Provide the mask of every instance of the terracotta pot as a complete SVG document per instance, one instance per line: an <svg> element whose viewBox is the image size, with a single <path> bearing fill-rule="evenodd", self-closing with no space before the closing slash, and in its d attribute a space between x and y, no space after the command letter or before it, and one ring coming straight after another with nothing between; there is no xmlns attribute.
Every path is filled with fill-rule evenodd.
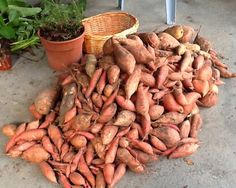
<svg viewBox="0 0 236 188"><path fill-rule="evenodd" d="M40 38L41 42L45 49L47 55L47 59L50 66L52 68L57 71L62 71L67 69L70 65L74 63L78 63L82 56L82 52L84 39L85 32L84 32L78 37L77 38L66 41L50 41L41 36L40 35L40 29L38 33L38 34Z"/></svg>

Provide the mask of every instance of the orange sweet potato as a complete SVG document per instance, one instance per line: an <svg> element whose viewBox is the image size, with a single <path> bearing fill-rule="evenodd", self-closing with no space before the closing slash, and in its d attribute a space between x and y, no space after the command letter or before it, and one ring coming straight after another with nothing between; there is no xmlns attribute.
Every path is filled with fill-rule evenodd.
<svg viewBox="0 0 236 188"><path fill-rule="evenodd" d="M157 35L153 32L148 32L150 33L138 33L138 35L143 42L147 45L149 45L154 48L157 48L159 46L160 42L160 41Z"/></svg>
<svg viewBox="0 0 236 188"><path fill-rule="evenodd" d="M77 135L73 137L70 141L71 144L77 149L79 149L86 146L87 142L87 140L85 136Z"/></svg>
<svg viewBox="0 0 236 188"><path fill-rule="evenodd" d="M172 124L176 125L182 122L183 122L184 118L185 120L186 115L184 114L183 114L176 112L168 112L170 113L166 113L162 115L159 119L157 119L155 123L162 124Z"/></svg>
<svg viewBox="0 0 236 188"><path fill-rule="evenodd" d="M183 113L183 107L177 103L174 97L171 93L167 94L163 97L163 105L166 110L172 112L170 111L174 112L172 111Z"/></svg>
<svg viewBox="0 0 236 188"><path fill-rule="evenodd" d="M144 85L152 87L155 86L155 81L156 83L154 76L150 74L143 71L142 71L140 80Z"/></svg>
<svg viewBox="0 0 236 188"><path fill-rule="evenodd" d="M159 139L155 136L151 135L150 140L151 144L157 149L163 151L167 150L167 148L165 144Z"/></svg>
<svg viewBox="0 0 236 188"><path fill-rule="evenodd" d="M172 36L170 34L166 33L162 32L164 33L159 33L158 36L160 40L160 49L164 49L162 50L177 48L175 47L179 46L179 42Z"/></svg>
<svg viewBox="0 0 236 188"><path fill-rule="evenodd" d="M70 181L75 185L79 186L83 185L81 186L86 186L85 180L83 176L77 172L74 172L70 174L69 177Z"/></svg>
<svg viewBox="0 0 236 188"><path fill-rule="evenodd" d="M122 110L122 111L118 113L117 117L114 123L114 125L119 126L129 126L133 121L134 123L134 121L136 117L135 113L127 110Z"/></svg>
<svg viewBox="0 0 236 188"><path fill-rule="evenodd" d="M113 179L110 185L110 187L114 187L118 182L124 175L126 172L126 164L122 163L120 163L117 167L115 171Z"/></svg>
<svg viewBox="0 0 236 188"><path fill-rule="evenodd" d="M120 74L120 68L116 65L112 65L107 71L107 75L109 84L111 84L111 85L117 82L119 78Z"/></svg>
<svg viewBox="0 0 236 188"><path fill-rule="evenodd" d="M117 103L122 109L131 111L135 111L135 107L134 103L130 100L126 99L122 96L118 96L120 95L116 96L116 101Z"/></svg>
<svg viewBox="0 0 236 188"><path fill-rule="evenodd" d="M106 188L106 184L105 179L103 173L99 170L97 174L96 175L96 188Z"/></svg>
<svg viewBox="0 0 236 188"><path fill-rule="evenodd" d="M116 137L111 143L106 153L105 157L105 161L106 165L108 163L113 163L115 160L116 155L118 147L119 141L120 138L118 137Z"/></svg>
<svg viewBox="0 0 236 188"><path fill-rule="evenodd" d="M2 126L2 133L8 137L13 137L15 135L17 127L15 124L6 124Z"/></svg>
<svg viewBox="0 0 236 188"><path fill-rule="evenodd" d="M54 183L57 183L57 181L55 173L52 168L47 162L43 161L44 162L39 163L40 168L44 176L50 181Z"/></svg>
<svg viewBox="0 0 236 188"><path fill-rule="evenodd" d="M184 144L180 146L170 154L169 158L175 158L186 157L192 154L198 149L199 145L194 143L190 143L188 144Z"/></svg>
<svg viewBox="0 0 236 188"><path fill-rule="evenodd" d="M115 170L115 168L114 164L105 164L104 169L103 167L103 172L106 183L109 185L112 183L113 178Z"/></svg>
<svg viewBox="0 0 236 188"><path fill-rule="evenodd" d="M111 120L115 114L117 110L117 105L114 103L112 103L112 104L108 106L102 110L100 116L97 121L100 123L105 123Z"/></svg>
<svg viewBox="0 0 236 188"><path fill-rule="evenodd" d="M62 134L59 128L55 125L51 124L48 129L48 134L52 141L60 152L62 145L64 141L63 140Z"/></svg>
<svg viewBox="0 0 236 188"><path fill-rule="evenodd" d="M190 121L189 120L185 120L180 126L180 137L183 138L187 138L189 136L191 125L190 126Z"/></svg>
<svg viewBox="0 0 236 188"><path fill-rule="evenodd" d="M194 33L194 29L192 27L188 26L182 26L182 27L184 31L183 36L178 40L182 43L186 43L191 41Z"/></svg>
<svg viewBox="0 0 236 188"><path fill-rule="evenodd" d="M107 125L105 126L104 126L101 132L101 135L102 143L105 145L109 144L113 139L117 133L118 131L118 127L116 126L111 125Z"/></svg>

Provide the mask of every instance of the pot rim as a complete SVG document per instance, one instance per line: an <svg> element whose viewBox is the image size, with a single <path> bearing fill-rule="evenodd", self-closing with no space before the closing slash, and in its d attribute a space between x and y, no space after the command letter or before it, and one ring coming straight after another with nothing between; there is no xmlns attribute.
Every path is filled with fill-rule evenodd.
<svg viewBox="0 0 236 188"><path fill-rule="evenodd" d="M55 44L64 44L72 42L79 39L79 38L83 38L85 34L85 27L83 26L84 29L82 34L77 37L76 38L64 41L52 41L48 40L42 36L40 34L40 28L37 32L37 34L40 38L41 39L47 41L48 43Z"/></svg>

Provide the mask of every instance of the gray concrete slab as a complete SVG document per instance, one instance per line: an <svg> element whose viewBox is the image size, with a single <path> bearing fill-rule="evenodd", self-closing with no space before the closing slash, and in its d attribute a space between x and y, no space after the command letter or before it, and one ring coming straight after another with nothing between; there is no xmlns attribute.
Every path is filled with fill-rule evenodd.
<svg viewBox="0 0 236 188"><path fill-rule="evenodd" d="M162 159L158 162L149 165L145 174L139 175L129 172L122 180L117 187L126 187L135 188L146 187L150 188L154 187L167 188L196 188L200 187L213 188L231 188L236 187L236 128L235 124L236 120L236 79L226 80L226 84L220 88L220 100L218 105L210 109L205 109L201 110L204 124L200 134L201 146L197 153L187 158L192 160L195 165L189 165L182 159L172 160ZM231 69L236 72L236 8L236 1L232 0L213 0L209 1L191 0L179 0L177 6L177 23L182 24L189 24L197 28L202 25L201 33L215 43L215 48L225 56L224 62L230 65ZM43 58L36 62L21 57L17 61L12 71L0 73L0 125L9 122L22 121L31 120L27 108L38 91L55 80L55 75ZM50 188L59 187L48 182L41 174L37 166L25 162L19 159L15 160L10 159L2 153L0 156L0 188L42 188L46 187ZM165 21L165 5L163 0L151 0L147 1L141 0L125 0L125 10L137 16L140 21L140 31L149 31L162 28ZM94 15L101 12L116 10L117 1L113 0L88 0L88 6L87 15ZM2 135L0 135L0 150L3 151L4 143L8 140Z"/></svg>

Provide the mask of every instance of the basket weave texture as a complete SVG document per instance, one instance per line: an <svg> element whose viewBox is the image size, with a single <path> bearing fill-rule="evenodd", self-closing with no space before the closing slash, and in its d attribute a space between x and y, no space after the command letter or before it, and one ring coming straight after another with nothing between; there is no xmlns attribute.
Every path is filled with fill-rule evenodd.
<svg viewBox="0 0 236 188"><path fill-rule="evenodd" d="M103 54L102 53L103 46L107 39L108 39L113 36L120 38L126 37L128 35L137 32L139 26L139 22L137 18L132 15L129 14L124 12L106 12L108 13L104 13L84 19L82 22L85 28L85 34L84 49L86 53L91 53L97 55Z"/></svg>

